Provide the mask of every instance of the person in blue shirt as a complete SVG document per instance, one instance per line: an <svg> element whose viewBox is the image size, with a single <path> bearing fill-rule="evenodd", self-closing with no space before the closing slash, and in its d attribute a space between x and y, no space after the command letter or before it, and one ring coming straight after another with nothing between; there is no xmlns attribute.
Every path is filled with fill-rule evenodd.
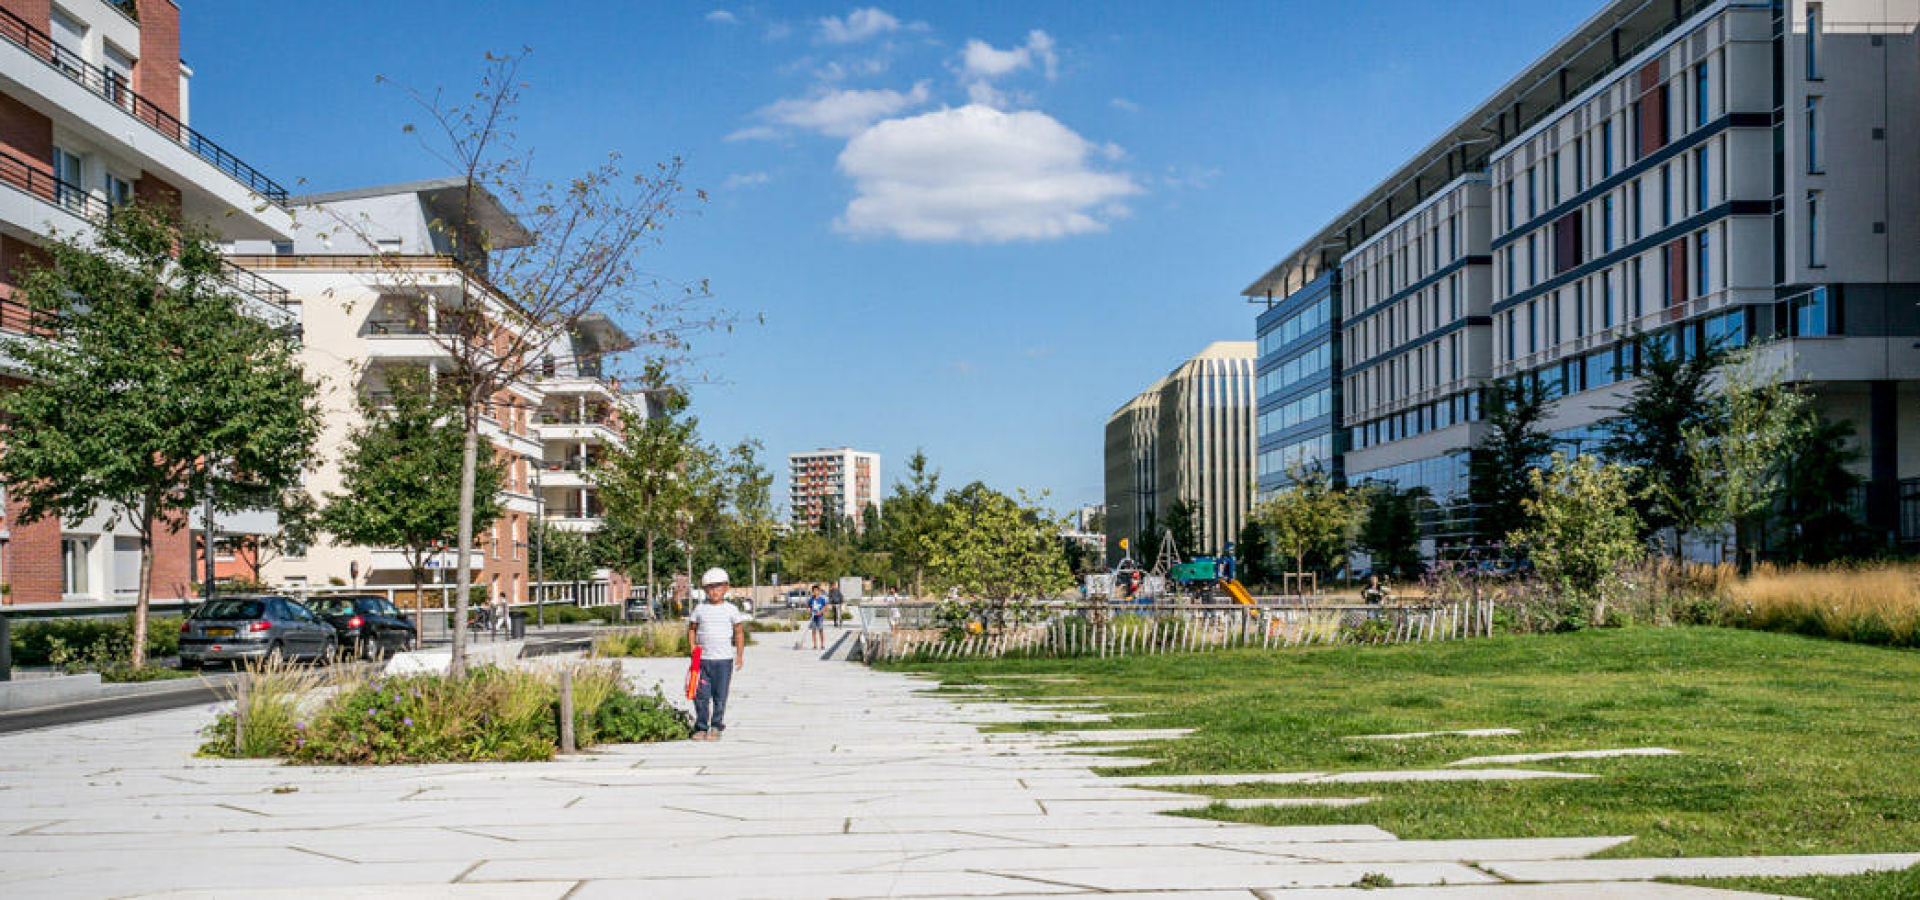
<svg viewBox="0 0 1920 900"><path fill-rule="evenodd" d="M824 614L828 604L828 600L821 588L816 585L808 602L810 617L809 629L812 636L813 648L818 649L824 649Z"/></svg>

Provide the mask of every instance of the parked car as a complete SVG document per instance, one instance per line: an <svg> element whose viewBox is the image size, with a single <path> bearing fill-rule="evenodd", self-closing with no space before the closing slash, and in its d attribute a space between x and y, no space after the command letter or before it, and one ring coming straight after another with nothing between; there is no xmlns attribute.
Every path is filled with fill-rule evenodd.
<svg viewBox="0 0 1920 900"><path fill-rule="evenodd" d="M307 605L329 623L335 631L339 646L356 658L373 659L416 648L417 630L414 624L386 598L378 595L312 597Z"/></svg>
<svg viewBox="0 0 1920 900"><path fill-rule="evenodd" d="M629 621L651 621L654 617L654 610L650 602L645 597L630 597L625 601L623 612L625 619Z"/></svg>
<svg viewBox="0 0 1920 900"><path fill-rule="evenodd" d="M810 598L810 594L802 589L788 592L785 596L785 606L789 609L805 608L808 604Z"/></svg>
<svg viewBox="0 0 1920 900"><path fill-rule="evenodd" d="M213 662L234 662L256 659L295 659L326 662L336 656L340 642L333 627L295 599L282 596L219 597L202 604L182 623L179 654L181 668L190 668Z"/></svg>

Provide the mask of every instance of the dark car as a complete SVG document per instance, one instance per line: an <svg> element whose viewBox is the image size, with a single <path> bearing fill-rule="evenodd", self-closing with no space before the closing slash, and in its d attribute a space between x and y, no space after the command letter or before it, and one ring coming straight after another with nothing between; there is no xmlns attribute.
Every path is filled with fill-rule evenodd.
<svg viewBox="0 0 1920 900"><path fill-rule="evenodd" d="M416 646L417 630L414 624L386 598L378 595L311 597L306 604L333 627L340 647L357 658L374 659L412 649Z"/></svg>
<svg viewBox="0 0 1920 900"><path fill-rule="evenodd" d="M179 650L180 666L186 668L213 662L233 662L261 659L292 659L327 661L335 657L339 643L333 628L313 612L291 597L275 596L219 597L200 605L182 624Z"/></svg>

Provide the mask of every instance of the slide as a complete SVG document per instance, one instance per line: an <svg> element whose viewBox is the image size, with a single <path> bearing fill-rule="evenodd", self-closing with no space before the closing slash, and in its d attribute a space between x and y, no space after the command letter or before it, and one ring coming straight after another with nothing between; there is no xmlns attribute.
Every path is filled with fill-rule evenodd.
<svg viewBox="0 0 1920 900"><path fill-rule="evenodd" d="M1253 607L1257 605L1245 587L1235 579L1226 579L1222 584L1228 595L1237 602L1246 606Z"/></svg>

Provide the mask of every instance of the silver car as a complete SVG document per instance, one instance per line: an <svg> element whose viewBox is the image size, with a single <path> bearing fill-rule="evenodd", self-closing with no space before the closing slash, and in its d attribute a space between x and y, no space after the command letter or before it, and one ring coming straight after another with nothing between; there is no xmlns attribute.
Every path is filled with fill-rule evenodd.
<svg viewBox="0 0 1920 900"><path fill-rule="evenodd" d="M179 654L181 668L197 667L212 662L235 662L253 659L289 659L329 661L337 657L338 641L334 627L294 599L282 596L219 597L201 605L182 623Z"/></svg>

